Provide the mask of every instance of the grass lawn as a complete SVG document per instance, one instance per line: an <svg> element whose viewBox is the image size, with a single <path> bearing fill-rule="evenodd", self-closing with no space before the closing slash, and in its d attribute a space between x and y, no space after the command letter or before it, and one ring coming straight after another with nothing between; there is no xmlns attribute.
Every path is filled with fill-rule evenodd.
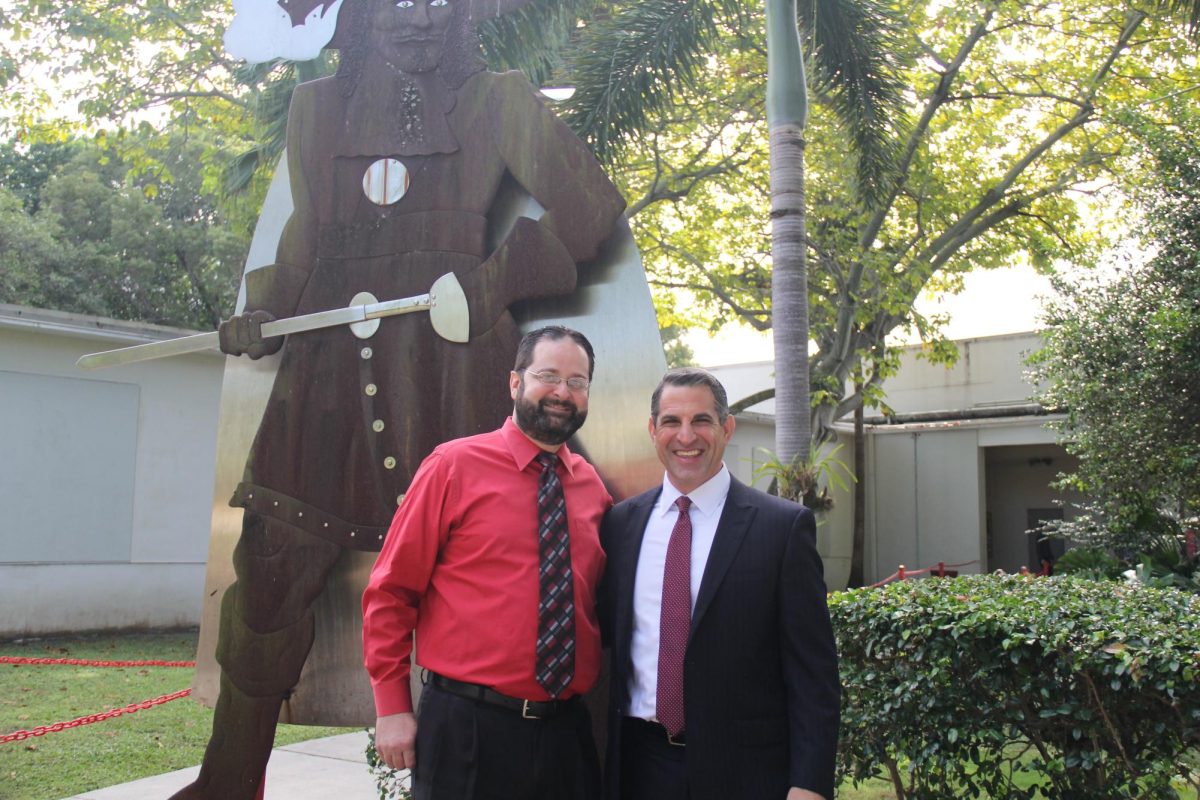
<svg viewBox="0 0 1200 800"><path fill-rule="evenodd" d="M87 791L200 764L211 730L212 711L187 697L103 721L19 741L0 743L0 800L57 800ZM52 665L40 666L0 664L0 735L66 721L166 695L190 687L194 669L174 667L99 667ZM197 631L88 637L52 638L0 643L0 656L38 657L128 661L133 660L192 661L196 655ZM279 725L276 737L277 746L357 729Z"/></svg>

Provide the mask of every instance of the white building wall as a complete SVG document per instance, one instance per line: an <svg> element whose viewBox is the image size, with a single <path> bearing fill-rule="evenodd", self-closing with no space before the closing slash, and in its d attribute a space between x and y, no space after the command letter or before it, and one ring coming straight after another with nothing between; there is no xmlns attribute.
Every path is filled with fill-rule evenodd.
<svg viewBox="0 0 1200 800"><path fill-rule="evenodd" d="M202 353L85 373L74 366L79 355L188 333L177 330L11 306L0 307L0 508L0 638L70 630L198 625L209 534L217 412L224 358L218 353Z"/></svg>
<svg viewBox="0 0 1200 800"><path fill-rule="evenodd" d="M886 402L897 414L924 411L981 408L999 405L1028 403L1036 388L1025 379L1025 359L1042 346L1041 337L1035 333L1019 333L963 340L958 342L959 358L952 367L932 363L924 357L919 346L907 347L902 351L899 372L885 382Z"/></svg>
<svg viewBox="0 0 1200 800"><path fill-rule="evenodd" d="M941 561L950 564L978 563L962 570L975 573L980 569L985 497L982 458L974 429L945 431L907 431L873 436L868 468L875 488L868 531L876 546L872 563L875 579L886 577L902 565L913 571Z"/></svg>

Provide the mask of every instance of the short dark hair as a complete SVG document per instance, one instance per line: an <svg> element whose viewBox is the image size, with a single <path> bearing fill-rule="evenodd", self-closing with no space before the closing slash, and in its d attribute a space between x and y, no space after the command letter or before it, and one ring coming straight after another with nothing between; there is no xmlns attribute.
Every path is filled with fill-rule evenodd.
<svg viewBox="0 0 1200 800"><path fill-rule="evenodd" d="M570 338L584 350L588 359L588 379L592 379L595 359L593 347L586 337L581 333L573 329L559 325L549 325L529 332L524 335L518 347L514 367L514 372L521 372L528 368L533 360L533 354L537 344L542 341L556 341L566 338Z"/></svg>
<svg viewBox="0 0 1200 800"><path fill-rule="evenodd" d="M656 425L662 391L667 386L704 386L710 390L714 399L719 423L724 424L730 413L726 390L717 378L708 371L693 367L683 367L667 370L652 394L651 403L651 418Z"/></svg>

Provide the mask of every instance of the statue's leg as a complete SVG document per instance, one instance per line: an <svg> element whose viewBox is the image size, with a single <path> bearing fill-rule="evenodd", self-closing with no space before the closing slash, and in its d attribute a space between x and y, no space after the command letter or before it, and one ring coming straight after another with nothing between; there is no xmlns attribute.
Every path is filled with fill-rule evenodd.
<svg viewBox="0 0 1200 800"><path fill-rule="evenodd" d="M275 729L282 701L297 682L313 641L314 621L312 607L342 549L336 545L282 523L247 511L233 559L236 579L223 598L216 658L221 666L220 691L214 715L213 730L197 780L173 796L173 800L255 800L273 744Z"/></svg>

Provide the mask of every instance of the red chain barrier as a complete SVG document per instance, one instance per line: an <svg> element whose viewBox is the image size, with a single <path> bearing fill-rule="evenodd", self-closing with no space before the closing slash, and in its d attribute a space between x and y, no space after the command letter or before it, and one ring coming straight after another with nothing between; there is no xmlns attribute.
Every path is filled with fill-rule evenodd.
<svg viewBox="0 0 1200 800"><path fill-rule="evenodd" d="M107 661L61 658L37 658L0 656L0 664L27 665L66 665L108 667L140 667L144 666L167 667L195 667L196 663L192 661L156 661L152 660L140 661Z"/></svg>
<svg viewBox="0 0 1200 800"><path fill-rule="evenodd" d="M26 739L98 722L108 719L142 710L190 695L193 690L189 688L167 695L99 713L85 716L66 722L60 722L45 726L38 726L31 730L19 730L9 734L0 735L0 744ZM61 658L39 658L0 656L0 664L25 665L63 665L109 667L195 667L195 661L107 661Z"/></svg>
<svg viewBox="0 0 1200 800"><path fill-rule="evenodd" d="M60 722L47 726L38 726L31 730L20 730L13 733L0 736L0 743L22 740L89 724L145 709L190 695L193 690L189 688L167 695L96 714L87 715L68 722Z"/></svg>

